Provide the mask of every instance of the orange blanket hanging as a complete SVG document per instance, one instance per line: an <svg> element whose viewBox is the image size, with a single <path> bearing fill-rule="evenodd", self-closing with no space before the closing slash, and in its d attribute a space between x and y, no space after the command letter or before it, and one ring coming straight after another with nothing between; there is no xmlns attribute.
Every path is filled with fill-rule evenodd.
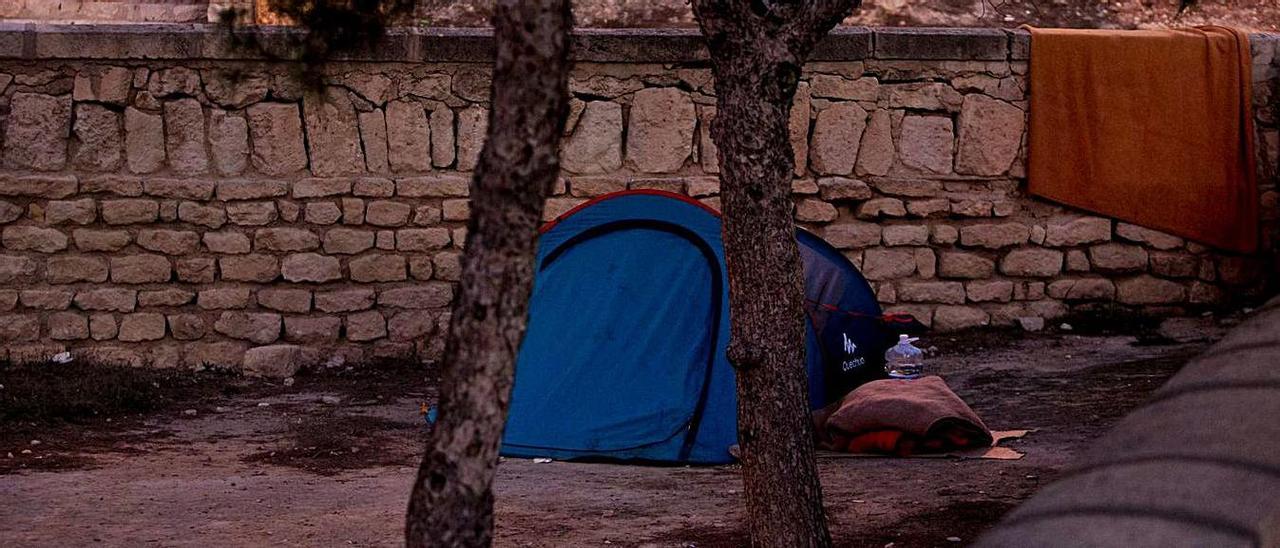
<svg viewBox="0 0 1280 548"><path fill-rule="evenodd" d="M1196 29L1127 31L1056 29L1031 29L1029 158L1028 189L1034 195L1232 251L1250 253L1258 246L1258 201L1251 104L1251 60L1248 36L1240 30L1210 26Z"/></svg>

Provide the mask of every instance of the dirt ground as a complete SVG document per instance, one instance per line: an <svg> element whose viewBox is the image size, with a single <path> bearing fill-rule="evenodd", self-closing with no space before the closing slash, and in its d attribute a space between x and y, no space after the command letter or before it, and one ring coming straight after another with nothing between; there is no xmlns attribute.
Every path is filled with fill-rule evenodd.
<svg viewBox="0 0 1280 548"><path fill-rule="evenodd" d="M391 546L400 544L402 516L426 431L418 407L432 396L421 371L392 371L377 374L300 376L292 386L256 383L203 391L141 416L89 419L73 425L10 424L0 432L0 542L9 546L157 545L164 546ZM1055 477L1068 461L1223 331L1219 320L1187 320L1160 334L1085 333L1085 329L1047 334L991 332L935 337L920 344L938 347L928 362L995 429L1036 429L1010 445L1026 455L1021 461L820 458L820 469L833 533L838 546L955 546L970 542L1001 515ZM654 467L503 459L497 482L498 546L618 546L725 547L745 545L738 467Z"/></svg>

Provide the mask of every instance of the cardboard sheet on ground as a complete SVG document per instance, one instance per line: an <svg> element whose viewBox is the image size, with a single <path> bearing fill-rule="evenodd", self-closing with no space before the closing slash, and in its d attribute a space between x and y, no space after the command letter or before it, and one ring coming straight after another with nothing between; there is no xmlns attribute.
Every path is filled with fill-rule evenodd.
<svg viewBox="0 0 1280 548"><path fill-rule="evenodd" d="M1010 448L999 446L1002 441L1022 438L1035 430L1029 429L1021 430L992 431L993 442L990 447L940 453L913 454L906 457L899 457L891 455L864 453L846 453L823 450L817 451L817 458L822 459L861 458L944 458L1013 460L1021 459L1025 454Z"/></svg>

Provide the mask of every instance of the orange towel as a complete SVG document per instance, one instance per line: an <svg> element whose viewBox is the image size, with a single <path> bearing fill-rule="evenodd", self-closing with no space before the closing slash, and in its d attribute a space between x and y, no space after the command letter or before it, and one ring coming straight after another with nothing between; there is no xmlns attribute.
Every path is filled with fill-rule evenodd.
<svg viewBox="0 0 1280 548"><path fill-rule="evenodd" d="M1258 199L1252 125L1250 55L1248 35L1235 29L1211 26L1190 30L1103 31L1062 29L1031 29L1029 169L1029 193L1073 206L1234 251L1250 253L1258 246Z"/></svg>

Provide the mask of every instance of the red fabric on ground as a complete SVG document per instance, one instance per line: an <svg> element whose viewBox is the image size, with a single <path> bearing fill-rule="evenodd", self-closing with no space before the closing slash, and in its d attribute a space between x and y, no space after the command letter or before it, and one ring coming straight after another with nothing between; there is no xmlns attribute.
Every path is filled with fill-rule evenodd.
<svg viewBox="0 0 1280 548"><path fill-rule="evenodd" d="M841 402L815 413L819 443L823 448L852 453L872 453L904 456L918 453L951 451L958 449L991 446L992 435L980 418L936 375L911 380L893 379L874 381L863 385L846 395Z"/></svg>

